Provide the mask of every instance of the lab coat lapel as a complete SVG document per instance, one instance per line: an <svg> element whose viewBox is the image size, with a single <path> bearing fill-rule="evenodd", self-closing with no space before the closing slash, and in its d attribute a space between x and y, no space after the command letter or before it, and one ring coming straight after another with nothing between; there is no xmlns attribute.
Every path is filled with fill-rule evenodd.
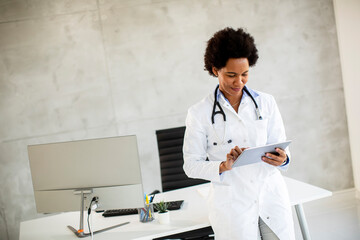
<svg viewBox="0 0 360 240"><path fill-rule="evenodd" d="M221 96L219 100L220 100L219 102L223 108L225 112L226 115L230 114L234 114L235 116L239 117L235 110L233 108L227 100L225 100L224 96Z"/></svg>

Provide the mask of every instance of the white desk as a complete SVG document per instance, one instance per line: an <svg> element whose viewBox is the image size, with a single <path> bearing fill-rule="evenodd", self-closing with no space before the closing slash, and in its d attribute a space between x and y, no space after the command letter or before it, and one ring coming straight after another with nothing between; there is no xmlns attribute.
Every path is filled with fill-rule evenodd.
<svg viewBox="0 0 360 240"><path fill-rule="evenodd" d="M170 212L171 221L169 225L160 225L157 220L147 223L140 223L137 215L124 216L107 218L102 217L101 214L92 214L93 221L92 225L94 231L124 222L129 222L131 223L96 235L94 235L94 239L110 240L119 239L135 239L140 240L156 238L188 231L210 226L207 215L207 211L205 199L198 193L197 189L206 187L207 184L195 186L167 192L157 196L155 200L161 200L162 198L167 201L178 200L182 199L185 200L182 209ZM71 225L77 229L79 224L79 212L69 212L47 217L21 222L20 229L20 240L47 240L51 239L56 240L78 239L66 226ZM326 190L285 177L285 180L288 186L291 204L295 206L300 225L304 239L310 239L310 237L302 207L302 203L330 196L332 193ZM85 220L84 229L87 230L87 225Z"/></svg>
<svg viewBox="0 0 360 240"><path fill-rule="evenodd" d="M311 239L306 220L302 204L308 202L319 199L331 196L332 192L315 186L298 181L290 178L284 177L286 183L288 188L291 205L295 207L301 230L304 240L309 240Z"/></svg>

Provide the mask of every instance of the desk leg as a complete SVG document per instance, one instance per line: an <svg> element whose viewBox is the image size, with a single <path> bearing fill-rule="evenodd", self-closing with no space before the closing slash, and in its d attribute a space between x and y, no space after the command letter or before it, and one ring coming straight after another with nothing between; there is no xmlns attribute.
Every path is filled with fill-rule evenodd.
<svg viewBox="0 0 360 240"><path fill-rule="evenodd" d="M305 216L305 215L302 204L298 204L294 206L297 214L298 219L302 234L304 240L311 240L311 239L307 223Z"/></svg>

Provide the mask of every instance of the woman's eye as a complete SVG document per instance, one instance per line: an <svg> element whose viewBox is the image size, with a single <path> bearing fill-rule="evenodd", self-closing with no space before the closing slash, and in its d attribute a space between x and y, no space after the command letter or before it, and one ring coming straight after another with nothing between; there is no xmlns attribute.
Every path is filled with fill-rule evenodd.
<svg viewBox="0 0 360 240"><path fill-rule="evenodd" d="M237 75L229 75L227 76L232 78L236 76Z"/></svg>

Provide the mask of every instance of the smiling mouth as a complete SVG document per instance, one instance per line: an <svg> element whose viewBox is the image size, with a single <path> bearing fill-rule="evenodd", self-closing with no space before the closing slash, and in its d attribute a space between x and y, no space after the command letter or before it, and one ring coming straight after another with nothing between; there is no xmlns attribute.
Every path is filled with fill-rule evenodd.
<svg viewBox="0 0 360 240"><path fill-rule="evenodd" d="M241 91L241 88L232 88L232 90L237 92Z"/></svg>

